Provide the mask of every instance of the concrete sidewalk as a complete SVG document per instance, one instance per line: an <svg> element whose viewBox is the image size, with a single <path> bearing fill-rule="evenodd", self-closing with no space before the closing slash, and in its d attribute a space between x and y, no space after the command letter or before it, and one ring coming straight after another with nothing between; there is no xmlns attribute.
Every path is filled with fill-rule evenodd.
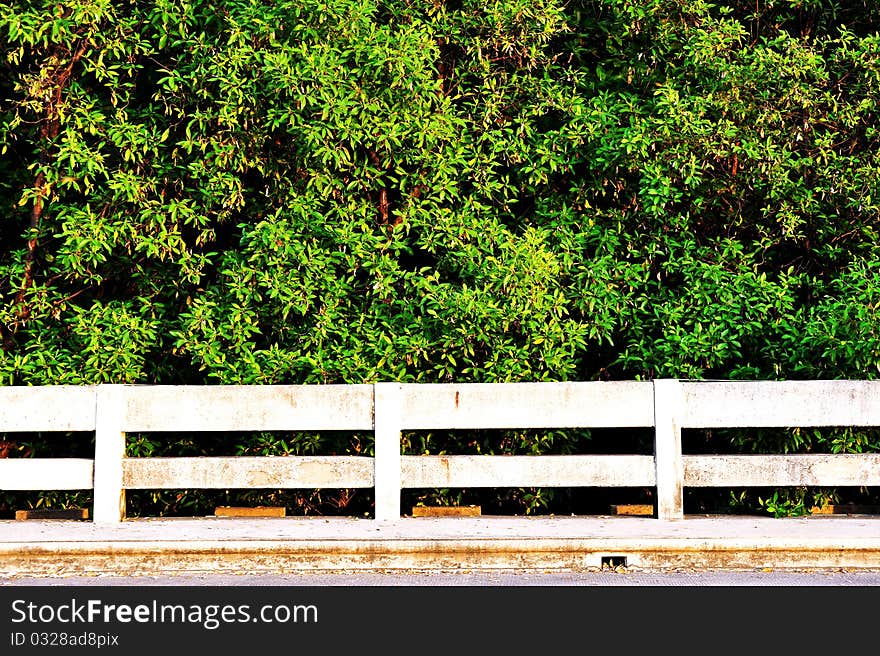
<svg viewBox="0 0 880 656"><path fill-rule="evenodd" d="M132 519L117 525L101 525L86 521L42 520L0 521L0 576L45 576L195 574L202 572L246 574L282 574L291 572L428 570L432 571L501 570L583 571L622 566L632 570L705 569L742 570L760 568L787 569L880 568L880 517L853 515L774 519L748 516L688 516L681 520L666 521L647 517L515 517L405 518L389 522L349 518L288 518L266 519L232 518Z"/></svg>

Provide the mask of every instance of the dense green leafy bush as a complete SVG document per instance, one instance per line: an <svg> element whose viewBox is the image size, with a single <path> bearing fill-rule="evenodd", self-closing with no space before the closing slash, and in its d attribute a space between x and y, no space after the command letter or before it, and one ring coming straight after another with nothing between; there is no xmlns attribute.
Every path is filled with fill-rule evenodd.
<svg viewBox="0 0 880 656"><path fill-rule="evenodd" d="M880 61L880 6L859 1L770 0L759 4L664 0L421 1L305 0L8 1L0 3L0 332L0 384L159 383L354 383L368 381L516 381L653 378L876 378L880 366L878 209ZM582 433L507 439L507 452L539 453L581 444ZM790 431L777 438L793 450L855 444L877 448L872 436L803 445ZM520 508L552 507L549 491L517 495ZM434 435L416 447L437 451L457 447L452 436ZM311 436L290 436L286 452L305 453ZM241 441L242 452L259 452L259 435ZM486 438L483 452L501 448ZM733 446L749 451L748 437Z"/></svg>

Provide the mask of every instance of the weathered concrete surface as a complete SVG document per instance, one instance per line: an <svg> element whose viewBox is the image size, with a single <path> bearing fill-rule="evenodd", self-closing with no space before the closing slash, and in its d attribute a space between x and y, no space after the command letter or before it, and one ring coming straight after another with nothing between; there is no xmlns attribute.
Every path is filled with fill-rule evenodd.
<svg viewBox="0 0 880 656"><path fill-rule="evenodd" d="M307 488L364 488L373 486L373 458L360 456L232 457L204 457L151 457L122 459L123 485L126 489L166 489Z"/></svg>
<svg viewBox="0 0 880 656"><path fill-rule="evenodd" d="M248 574L331 571L410 570L453 571L482 569L581 571L602 568L603 558L626 559L629 570L697 569L880 568L880 517L870 516L787 518L692 516L674 522L642 517L546 517L536 518L483 516L455 518L407 518L395 521L342 518L221 518L128 520L115 525L60 521L0 522L0 576L70 576L100 574L192 574L202 572Z"/></svg>
<svg viewBox="0 0 880 656"><path fill-rule="evenodd" d="M625 455L546 455L539 456L492 455L419 455L415 456L401 456L401 486L411 488L484 487L540 487L544 486L563 487L593 486L606 487L647 487L655 485L655 468L653 456Z"/></svg>
<svg viewBox="0 0 880 656"><path fill-rule="evenodd" d="M880 486L880 454L855 454L718 455L684 456L684 485L697 487L714 486L718 487L803 486Z"/></svg>
<svg viewBox="0 0 880 656"><path fill-rule="evenodd" d="M684 398L680 425L684 427L743 427L880 426L880 380L811 380L806 381L699 381L681 382Z"/></svg>
<svg viewBox="0 0 880 656"><path fill-rule="evenodd" d="M487 383L398 384L402 394L401 427L412 429L544 428L585 427L649 427L654 425L652 382L622 381L606 382L582 381L576 382Z"/></svg>
<svg viewBox="0 0 880 656"><path fill-rule="evenodd" d="M679 418L683 406L681 384L676 380L655 380L653 384L655 425L654 451L656 487L656 499L658 518L662 520L674 520L683 518L683 471L681 426Z"/></svg>
<svg viewBox="0 0 880 656"><path fill-rule="evenodd" d="M12 432L49 431L89 431L94 429L96 417L96 395L98 386L58 385L60 386L0 386L0 430Z"/></svg>
<svg viewBox="0 0 880 656"><path fill-rule="evenodd" d="M371 430L373 426L373 386L364 384L346 385L132 385L122 386L125 397L124 429L129 432L150 431L273 430Z"/></svg>

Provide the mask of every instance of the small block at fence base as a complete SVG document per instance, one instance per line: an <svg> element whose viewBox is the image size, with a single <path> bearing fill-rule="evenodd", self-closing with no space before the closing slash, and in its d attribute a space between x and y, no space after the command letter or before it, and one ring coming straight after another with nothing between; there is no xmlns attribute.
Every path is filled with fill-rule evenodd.
<svg viewBox="0 0 880 656"><path fill-rule="evenodd" d="M76 509L43 509L17 510L15 516L15 520L43 520L48 519L71 520L84 520L89 518L89 509L81 508Z"/></svg>
<svg viewBox="0 0 880 656"><path fill-rule="evenodd" d="M824 506L813 506L811 509L811 514L828 515L863 514L880 514L880 506L875 505L833 504L829 504Z"/></svg>
<svg viewBox="0 0 880 656"><path fill-rule="evenodd" d="M653 516L654 510L653 505L647 504L625 504L621 505L611 505L611 514L616 515L641 516Z"/></svg>
<svg viewBox="0 0 880 656"><path fill-rule="evenodd" d="M286 517L286 507L267 507L263 506L251 507L239 507L221 506L215 508L215 516L220 517Z"/></svg>
<svg viewBox="0 0 880 656"><path fill-rule="evenodd" d="M416 506L412 508L412 517L448 517L477 516L481 516L481 506L471 506L458 507L452 506Z"/></svg>

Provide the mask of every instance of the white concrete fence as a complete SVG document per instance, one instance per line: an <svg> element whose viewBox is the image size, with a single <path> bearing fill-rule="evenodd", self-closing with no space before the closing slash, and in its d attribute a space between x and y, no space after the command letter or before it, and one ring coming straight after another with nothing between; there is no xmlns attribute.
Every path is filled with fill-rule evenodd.
<svg viewBox="0 0 880 656"><path fill-rule="evenodd" d="M0 490L93 490L93 521L115 523L124 517L126 489L295 489L374 488L376 520L400 520L402 488L543 487L656 487L656 517L666 520L682 518L684 487L834 486L880 486L880 454L682 455L681 428L813 427L880 426L880 381L658 381L480 384L402 384L235 386L148 386L128 385L0 387L0 432L95 431L95 458L0 458ZM654 455L549 455L543 456L401 455L401 430L451 429L622 428L654 428ZM126 433L222 431L325 431L374 431L375 456L193 457L125 458Z"/></svg>

